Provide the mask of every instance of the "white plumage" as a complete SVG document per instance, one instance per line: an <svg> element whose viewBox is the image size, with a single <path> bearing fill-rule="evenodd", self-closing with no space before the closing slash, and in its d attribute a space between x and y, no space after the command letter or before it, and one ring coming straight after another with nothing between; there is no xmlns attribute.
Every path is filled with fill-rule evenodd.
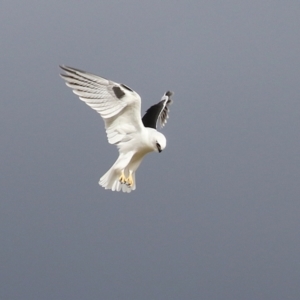
<svg viewBox="0 0 300 300"><path fill-rule="evenodd" d="M172 102L170 98L172 92L167 92L159 103L150 107L141 120L141 98L137 93L125 85L117 83L89 73L73 68L65 66L59 66L66 72L60 76L66 81L66 85L71 88L76 95L88 105L99 113L104 121L109 144L115 144L119 150L119 157L113 165L100 179L99 184L106 189L110 189L116 191L130 192L136 189L135 173L143 158L146 154L153 151L160 152L166 147L166 139L164 135L156 130L158 119L162 127L165 124L168 117L169 106Z"/></svg>

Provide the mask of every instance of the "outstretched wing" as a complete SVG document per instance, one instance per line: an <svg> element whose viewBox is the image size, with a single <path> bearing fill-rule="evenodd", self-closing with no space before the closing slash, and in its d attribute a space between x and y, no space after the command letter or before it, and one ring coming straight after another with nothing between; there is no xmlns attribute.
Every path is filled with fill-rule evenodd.
<svg viewBox="0 0 300 300"><path fill-rule="evenodd" d="M162 98L161 101L154 105L149 108L146 112L142 119L143 125L146 127L150 127L156 129L159 121L161 127L162 127L166 124L169 117L168 112L169 114L169 107L172 102L171 98L170 98L173 94L172 92L168 91L167 91Z"/></svg>
<svg viewBox="0 0 300 300"><path fill-rule="evenodd" d="M137 93L125 85L117 83L95 75L88 73L84 71L66 66L59 66L66 73L59 75L66 81L66 85L71 88L76 95L88 105L99 113L105 122L105 126L109 143L116 144L124 140L124 138L132 133L140 130L143 125L141 121L141 98Z"/></svg>

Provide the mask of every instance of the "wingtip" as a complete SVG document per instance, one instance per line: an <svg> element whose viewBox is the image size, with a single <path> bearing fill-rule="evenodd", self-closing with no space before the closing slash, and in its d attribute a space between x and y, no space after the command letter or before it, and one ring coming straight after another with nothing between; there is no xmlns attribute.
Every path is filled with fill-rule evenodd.
<svg viewBox="0 0 300 300"><path fill-rule="evenodd" d="M66 79L67 76L68 78L68 70L70 73L70 71L66 65L59 65L60 69L65 72L60 73L59 76L64 79Z"/></svg>
<svg viewBox="0 0 300 300"><path fill-rule="evenodd" d="M59 67L63 70L67 72L72 72L74 73L79 72L86 73L85 71L72 67L68 66L63 64L64 65L59 65Z"/></svg>
<svg viewBox="0 0 300 300"><path fill-rule="evenodd" d="M80 69L74 68L63 64L58 66L60 67L60 68L66 72L76 73L78 72L82 73L86 73L86 72Z"/></svg>
<svg viewBox="0 0 300 300"><path fill-rule="evenodd" d="M167 101L168 106L169 105L173 103L173 99L172 101L171 96L175 94L171 91L167 91L162 98L161 101Z"/></svg>

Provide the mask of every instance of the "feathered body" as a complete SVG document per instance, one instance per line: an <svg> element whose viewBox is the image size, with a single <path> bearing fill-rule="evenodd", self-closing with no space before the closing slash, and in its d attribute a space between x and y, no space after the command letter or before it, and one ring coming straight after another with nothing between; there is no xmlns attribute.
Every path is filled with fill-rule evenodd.
<svg viewBox="0 0 300 300"><path fill-rule="evenodd" d="M139 95L124 84L119 84L103 78L71 67L61 66L65 73L60 75L66 81L66 85L73 89L73 92L83 101L101 115L104 121L109 144L115 144L119 150L119 157L113 165L100 179L99 184L106 189L110 189L116 191L130 192L136 189L135 173L145 155L151 151L161 152L166 146L166 139L164 135L156 130L158 119L163 127L168 117L168 107L171 102L171 92L167 92L159 103L151 107L141 120L141 99Z"/></svg>

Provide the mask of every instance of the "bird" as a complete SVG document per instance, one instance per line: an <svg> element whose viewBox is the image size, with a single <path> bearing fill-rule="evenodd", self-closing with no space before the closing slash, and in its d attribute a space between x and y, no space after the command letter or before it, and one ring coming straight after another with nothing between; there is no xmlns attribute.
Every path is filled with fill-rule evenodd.
<svg viewBox="0 0 300 300"><path fill-rule="evenodd" d="M72 89L74 93L84 102L99 113L104 121L108 142L111 144L116 145L119 151L119 155L117 159L110 169L100 178L99 185L106 189L114 191L121 191L127 193L136 190L136 172L146 154L153 152L161 153L166 147L167 141L165 136L157 130L158 124L162 128L166 124L169 117L169 107L173 102L171 98L173 92L167 91L158 103L150 107L141 118L141 98L139 94L126 85L112 81L102 77L71 67L64 65L59 65L63 72L59 75L65 80L66 85Z"/></svg>

